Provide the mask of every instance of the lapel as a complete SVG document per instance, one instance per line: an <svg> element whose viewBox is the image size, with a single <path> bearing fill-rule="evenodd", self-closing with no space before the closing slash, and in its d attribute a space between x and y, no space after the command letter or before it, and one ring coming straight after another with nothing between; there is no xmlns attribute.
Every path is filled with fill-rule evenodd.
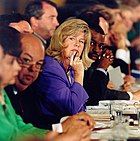
<svg viewBox="0 0 140 141"><path fill-rule="evenodd" d="M64 78L66 79L68 87L72 86L74 82L74 72L70 66L69 73L67 73L62 63L60 63L60 64L64 71Z"/></svg>

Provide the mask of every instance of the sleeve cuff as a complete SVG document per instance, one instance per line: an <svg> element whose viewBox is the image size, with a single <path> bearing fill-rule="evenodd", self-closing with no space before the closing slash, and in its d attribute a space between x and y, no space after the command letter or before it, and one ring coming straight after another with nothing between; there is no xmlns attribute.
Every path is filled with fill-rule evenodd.
<svg viewBox="0 0 140 141"><path fill-rule="evenodd" d="M133 98L133 94L130 92L126 92L129 94L130 98L131 101Z"/></svg>
<svg viewBox="0 0 140 141"><path fill-rule="evenodd" d="M56 124L52 124L52 130L56 132L61 133L63 132L62 124L60 123Z"/></svg>

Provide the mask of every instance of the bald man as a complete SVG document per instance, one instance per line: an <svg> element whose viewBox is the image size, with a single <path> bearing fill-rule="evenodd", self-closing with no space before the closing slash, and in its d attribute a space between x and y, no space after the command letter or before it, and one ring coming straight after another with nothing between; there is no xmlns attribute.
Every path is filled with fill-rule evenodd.
<svg viewBox="0 0 140 141"><path fill-rule="evenodd" d="M24 34L21 36L21 40L22 46L23 51L18 60L19 63L22 69L21 70L16 80L16 86L20 92L24 90L36 80L38 76L40 71L41 71L41 66L42 68L45 52L45 50L41 41L35 36L31 34Z"/></svg>
<svg viewBox="0 0 140 141"><path fill-rule="evenodd" d="M32 34L21 34L21 43L22 49L23 51L18 59L18 63L20 64L21 68L21 69L16 79L16 81L15 85L11 85L5 88L6 92L7 92L13 106L17 114L21 115L21 116L26 123L32 123L35 125L36 121L40 122L39 121L38 119L41 118L40 112L37 109L36 103L38 98L37 99L35 95L32 95L32 89L27 89L37 78L42 67L45 53L45 50L42 42L39 38ZM32 115L36 115L37 116L32 116Z"/></svg>

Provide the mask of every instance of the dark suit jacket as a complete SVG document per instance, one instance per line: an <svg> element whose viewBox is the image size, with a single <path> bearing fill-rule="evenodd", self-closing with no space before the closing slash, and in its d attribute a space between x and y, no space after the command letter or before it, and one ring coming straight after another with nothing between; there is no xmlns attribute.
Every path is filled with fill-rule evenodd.
<svg viewBox="0 0 140 141"><path fill-rule="evenodd" d="M98 105L98 102L101 100L129 100L130 98L129 94L126 92L119 91L115 90L108 89L107 86L107 85L109 81L109 77L104 73L98 70L96 70L96 65L93 64L95 63L93 63L90 68L86 71L85 70L84 83L84 87L87 92L89 96L89 98L87 104L88 105Z"/></svg>
<svg viewBox="0 0 140 141"><path fill-rule="evenodd" d="M112 64L113 67L117 67L120 66L121 72L127 75L129 74L129 65L127 63L120 59L114 59L113 63Z"/></svg>
<svg viewBox="0 0 140 141"><path fill-rule="evenodd" d="M16 114L20 115L25 123L32 123L35 127L47 129L51 129L51 126L49 126L48 121L47 119L46 121L46 118L41 112L38 108L38 98L35 94L34 89L33 90L32 86L28 87L25 91L21 92L18 91L16 87L17 86L11 85L10 85L5 88L5 89L9 98L16 113ZM16 92L16 96L15 94Z"/></svg>
<svg viewBox="0 0 140 141"><path fill-rule="evenodd" d="M77 113L81 111L85 111L86 107L86 102L88 98L88 95L84 89L82 85L74 81L74 73L72 69L70 69L70 72L71 82L70 82L62 65L58 61L51 57L47 56L46 55L43 70L40 76L36 82L29 87L28 88L25 92L19 93L19 91L17 95L11 94L13 93L11 88L7 88L7 92L16 111L16 112L22 116L25 122L30 122L36 126L40 128L44 128L49 129L53 123L58 123L62 117L72 115Z"/></svg>

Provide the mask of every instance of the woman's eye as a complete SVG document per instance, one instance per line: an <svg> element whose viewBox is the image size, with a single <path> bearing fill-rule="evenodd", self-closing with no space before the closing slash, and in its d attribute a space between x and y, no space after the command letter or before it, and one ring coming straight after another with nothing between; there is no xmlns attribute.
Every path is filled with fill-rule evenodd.
<svg viewBox="0 0 140 141"><path fill-rule="evenodd" d="M68 38L73 41L74 40L76 39L73 37Z"/></svg>
<svg viewBox="0 0 140 141"><path fill-rule="evenodd" d="M84 44L84 40L80 40L79 42L83 44Z"/></svg>

